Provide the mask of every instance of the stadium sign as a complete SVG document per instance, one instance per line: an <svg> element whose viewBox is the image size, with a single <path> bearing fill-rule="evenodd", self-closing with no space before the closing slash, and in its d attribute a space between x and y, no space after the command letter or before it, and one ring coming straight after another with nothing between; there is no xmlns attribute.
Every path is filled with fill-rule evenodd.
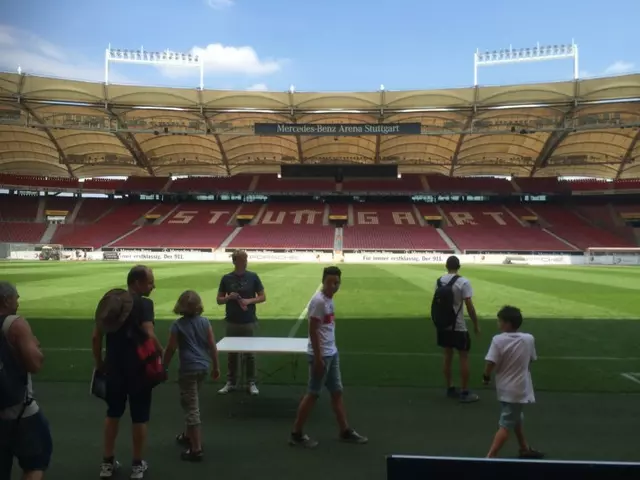
<svg viewBox="0 0 640 480"><path fill-rule="evenodd" d="M254 127L254 131L256 135L300 135L323 136L350 136L373 135L421 135L421 123L381 124L300 124L278 123L256 123Z"/></svg>

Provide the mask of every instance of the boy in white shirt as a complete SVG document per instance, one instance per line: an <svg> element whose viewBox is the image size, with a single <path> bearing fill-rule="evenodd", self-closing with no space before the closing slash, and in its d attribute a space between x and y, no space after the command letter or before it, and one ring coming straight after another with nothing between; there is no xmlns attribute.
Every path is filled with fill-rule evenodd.
<svg viewBox="0 0 640 480"><path fill-rule="evenodd" d="M501 406L501 413L499 421L499 427L486 458L494 458L508 439L510 429L514 430L519 444L519 458L538 459L543 458L544 454L531 448L524 437L522 424L524 419L523 408L525 404L535 403L530 367L531 362L537 359L534 337L530 334L518 332L523 320L521 312L518 308L511 306L505 306L498 313L498 326L502 333L494 336L488 352L485 359L486 363L483 379L485 385L489 383L491 378L491 374L495 369L495 377L497 396Z"/></svg>
<svg viewBox="0 0 640 480"><path fill-rule="evenodd" d="M341 272L338 267L330 266L323 269L322 290L314 295L308 305L309 340L308 345L309 376L308 391L300 403L289 441L290 445L308 448L314 448L319 443L303 433L303 427L315 404L324 385L331 394L331 403L340 430L339 438L347 443L364 444L369 440L358 433L348 425L343 398L343 388L339 363L338 351L335 341L335 321L333 297L339 288L341 280Z"/></svg>

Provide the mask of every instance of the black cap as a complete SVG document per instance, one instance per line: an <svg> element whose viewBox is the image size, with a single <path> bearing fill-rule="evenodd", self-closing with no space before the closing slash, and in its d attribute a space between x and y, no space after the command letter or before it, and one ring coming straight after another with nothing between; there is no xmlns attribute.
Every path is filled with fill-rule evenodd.
<svg viewBox="0 0 640 480"><path fill-rule="evenodd" d="M458 257L453 255L449 257L448 257L446 261L446 266L447 270L451 271L460 269L460 261Z"/></svg>

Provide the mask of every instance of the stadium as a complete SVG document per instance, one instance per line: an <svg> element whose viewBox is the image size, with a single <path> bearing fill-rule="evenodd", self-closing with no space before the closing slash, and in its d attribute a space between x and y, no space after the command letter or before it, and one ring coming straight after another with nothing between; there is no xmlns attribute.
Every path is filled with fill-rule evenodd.
<svg viewBox="0 0 640 480"><path fill-rule="evenodd" d="M231 269L230 252L242 248L264 283L269 300L259 308L260 336L306 337L305 306L318 287L323 266L339 263L345 277L337 300L338 336L351 420L373 440L365 449L346 449L331 442L335 433L329 408L317 408L310 426L325 445L311 456L283 448L307 374L306 365L278 355L259 356L261 395L257 398L215 397L216 385L208 385L202 409L208 423L207 448L218 453L195 474L229 475L233 478L288 478L305 471L308 478L327 477L327 463L340 462L345 471L329 470L334 477L384 478L384 456L391 453L483 457L497 418L495 390L481 385L483 358L495 329L495 314L503 304L517 304L525 315L525 330L535 335L540 358L532 374L539 399L528 415L528 436L557 459L630 461L636 458L637 395L640 387L640 357L637 353L640 243L640 74L556 83L438 90L334 93L225 91L127 86L0 73L0 234L1 278L18 285L22 312L45 348L46 366L35 382L57 438L51 478L94 474L101 441L88 427L101 424L102 407L86 393L92 369L90 341L95 305L106 290L123 284L130 265L147 262L154 269L157 288L153 297L161 340L167 338L174 302L186 287L201 293L219 340L223 311L214 303L220 277ZM472 386L482 399L476 406L452 405L442 394L441 361L428 311L435 281L450 253L461 257L463 274L471 280L483 332L472 344ZM154 414L164 419L154 423L149 458L159 478L174 478L182 472L172 442L182 417L172 380L155 394ZM251 445L255 460L249 463L237 449ZM70 409L77 421L66 424ZM85 440L78 458L79 437Z"/></svg>

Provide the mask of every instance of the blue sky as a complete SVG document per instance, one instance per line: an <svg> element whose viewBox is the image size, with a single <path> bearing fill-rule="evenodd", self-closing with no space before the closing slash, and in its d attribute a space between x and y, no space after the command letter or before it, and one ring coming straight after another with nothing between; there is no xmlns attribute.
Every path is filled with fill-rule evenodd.
<svg viewBox="0 0 640 480"><path fill-rule="evenodd" d="M375 91L382 84L389 90L465 87L473 84L473 51L503 48L568 43L574 38L580 49L580 76L600 76L640 71L640 51L637 38L640 0L540 0L529 2L497 0L469 1L396 0L392 1L338 0L306 1L298 0L111 0L102 3L95 0L5 0L0 23L0 70L15 71L19 65L27 73L95 81L103 81L104 51L109 42L114 48L203 52L207 61L205 89L266 89L285 92L292 84L299 91ZM480 84L489 85L570 80L573 76L571 59L489 67L480 70ZM114 65L112 80L123 83L166 86L197 87L199 78L195 70L181 76L151 66Z"/></svg>

